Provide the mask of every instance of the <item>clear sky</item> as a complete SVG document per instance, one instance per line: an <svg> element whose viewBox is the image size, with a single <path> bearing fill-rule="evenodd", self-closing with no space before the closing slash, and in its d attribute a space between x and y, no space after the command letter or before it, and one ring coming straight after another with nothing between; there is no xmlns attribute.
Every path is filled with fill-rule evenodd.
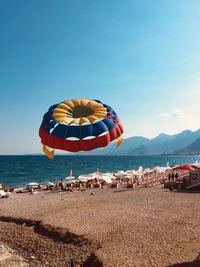
<svg viewBox="0 0 200 267"><path fill-rule="evenodd" d="M124 125L126 137L137 135L148 137L153 137L162 132L169 134L177 133L185 129L195 130L200 128L200 0L168 0L164 1L146 0L135 1L131 0L102 0L98 1L90 0L41 0L28 1L24 0L0 0L0 87L1 101L0 108L1 120L0 143L0 154L19 154L40 152L41 148L38 131L43 115L51 105L67 99L83 97L93 99L98 99L110 105L115 109Z"/></svg>

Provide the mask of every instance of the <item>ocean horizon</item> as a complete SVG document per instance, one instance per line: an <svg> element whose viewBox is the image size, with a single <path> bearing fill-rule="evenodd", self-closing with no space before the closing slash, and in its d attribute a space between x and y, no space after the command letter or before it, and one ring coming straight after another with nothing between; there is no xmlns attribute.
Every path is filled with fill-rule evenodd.
<svg viewBox="0 0 200 267"><path fill-rule="evenodd" d="M92 155L56 155L54 160L50 160L46 157L42 155L0 155L0 183L13 186L14 188L26 185L27 183L32 182L45 183L49 181L54 182L64 180L66 176L69 176L71 168L75 177L78 178L79 175L91 173L97 171L97 169L101 172L116 172L122 170L130 170L137 169L141 166L144 168L152 168L156 166L173 166L188 163L194 163L200 157L191 155L176 155L142 156L144 155L136 156L106 156L100 155L96 156Z"/></svg>

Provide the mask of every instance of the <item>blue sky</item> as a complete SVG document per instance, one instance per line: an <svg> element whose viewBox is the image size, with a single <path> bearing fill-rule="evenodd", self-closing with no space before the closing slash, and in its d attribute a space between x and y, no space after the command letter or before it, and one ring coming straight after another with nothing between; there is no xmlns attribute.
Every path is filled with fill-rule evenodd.
<svg viewBox="0 0 200 267"><path fill-rule="evenodd" d="M142 135L148 137L153 137L161 132L172 134L187 129L195 130L200 128L200 107L199 103L200 95L200 30L200 2L196 0L137 1L131 0L122 1L114 0L105 1L79 0L68 1L64 0L55 1L51 0L36 1L17 0L1 0L0 5L0 59L1 125L0 154L21 154L35 152L40 152L40 140L38 136L38 131L43 115L52 104L68 99L80 97L99 99L113 107L121 118L125 128L125 136Z"/></svg>

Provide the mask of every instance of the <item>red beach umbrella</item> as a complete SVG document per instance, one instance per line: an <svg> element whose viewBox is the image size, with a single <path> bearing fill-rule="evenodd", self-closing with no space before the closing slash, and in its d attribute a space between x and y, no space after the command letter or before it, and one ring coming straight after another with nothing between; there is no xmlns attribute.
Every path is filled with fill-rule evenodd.
<svg viewBox="0 0 200 267"><path fill-rule="evenodd" d="M185 165L178 166L173 168L173 170L179 170L177 169L182 170L186 170L190 171L200 169L198 167L191 164L183 164Z"/></svg>

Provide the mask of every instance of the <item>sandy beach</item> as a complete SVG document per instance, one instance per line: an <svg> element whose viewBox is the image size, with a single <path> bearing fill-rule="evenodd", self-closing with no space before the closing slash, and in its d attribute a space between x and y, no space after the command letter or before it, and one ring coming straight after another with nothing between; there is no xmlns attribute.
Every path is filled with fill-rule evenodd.
<svg viewBox="0 0 200 267"><path fill-rule="evenodd" d="M0 199L0 241L8 245L24 258L28 266L129 266L134 267L200 266L198 259L200 251L200 241L199 237L200 223L199 211L200 199L198 193L188 193L172 192L160 186L155 188L147 188L127 189L123 188L113 189L88 189L85 193L79 192L74 193L60 192L42 192L35 194L13 194L9 199Z"/></svg>

